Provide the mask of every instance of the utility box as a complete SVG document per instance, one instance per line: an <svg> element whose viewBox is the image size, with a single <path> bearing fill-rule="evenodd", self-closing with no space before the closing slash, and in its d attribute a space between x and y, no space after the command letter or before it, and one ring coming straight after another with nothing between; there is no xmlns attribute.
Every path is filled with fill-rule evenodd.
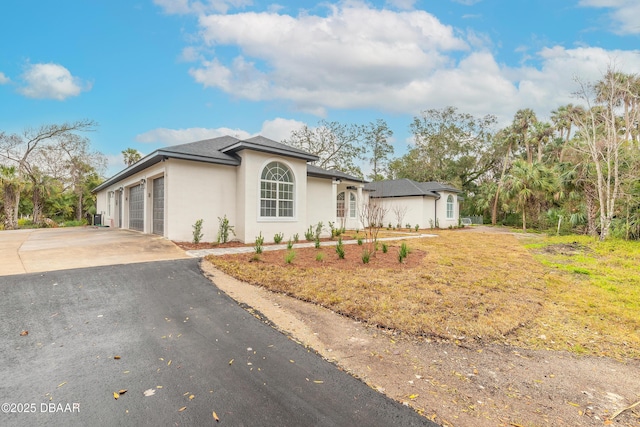
<svg viewBox="0 0 640 427"><path fill-rule="evenodd" d="M101 226L102 224L102 214L94 214L93 217L93 225L96 226Z"/></svg>

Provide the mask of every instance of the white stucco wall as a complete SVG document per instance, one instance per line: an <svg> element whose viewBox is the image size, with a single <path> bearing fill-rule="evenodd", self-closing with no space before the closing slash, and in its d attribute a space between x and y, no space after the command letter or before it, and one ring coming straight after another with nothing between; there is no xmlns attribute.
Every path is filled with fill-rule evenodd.
<svg viewBox="0 0 640 427"><path fill-rule="evenodd" d="M245 242L253 242L261 232L266 242L273 242L274 234L283 233L285 242L296 233L300 234L304 230L307 219L307 186L306 161L249 150L243 150L238 153L242 160L238 170L237 182L238 196L238 213L244 217L244 225L238 228L237 233L239 239ZM294 177L294 216L290 218L260 218L260 179L263 168L273 161L281 162L292 170ZM242 221L238 217L238 224Z"/></svg>
<svg viewBox="0 0 640 427"><path fill-rule="evenodd" d="M191 241L193 237L193 226L198 219L203 219L203 236L202 241L212 242L217 240L219 221L225 215L229 218L231 226L237 227L239 223L236 207L236 167L230 166L173 159L169 159L165 162L167 166L167 173L165 179L165 236L171 240L184 241Z"/></svg>
<svg viewBox="0 0 640 427"><path fill-rule="evenodd" d="M440 198L436 199L432 197L415 196L407 197L383 198L373 199L387 209L383 224L386 228L390 223L394 228L397 224L397 217L393 209L396 206L407 206L407 211L400 226L404 228L408 222L412 227L419 223L420 228L427 229L439 225L440 229L458 225L459 209L459 204L455 193L442 192ZM454 209L453 214L453 218L448 219L446 216L446 200L449 195L452 195Z"/></svg>
<svg viewBox="0 0 640 427"><path fill-rule="evenodd" d="M321 221L326 229L324 235L328 235L328 222L331 221L335 222L336 218L334 189L334 185L331 179L307 177L307 218L304 224L302 224L299 233L300 239L304 239L304 233L310 226L314 226Z"/></svg>

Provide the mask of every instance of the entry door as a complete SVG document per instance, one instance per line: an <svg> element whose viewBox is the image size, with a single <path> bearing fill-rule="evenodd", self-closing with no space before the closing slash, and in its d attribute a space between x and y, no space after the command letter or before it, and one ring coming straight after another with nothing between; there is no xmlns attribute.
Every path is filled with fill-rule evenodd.
<svg viewBox="0 0 640 427"><path fill-rule="evenodd" d="M144 194L145 194L143 185L137 185L129 189L129 228L138 231L144 231Z"/></svg>
<svg viewBox="0 0 640 427"><path fill-rule="evenodd" d="M163 236L164 232L164 176L153 180L153 233Z"/></svg>

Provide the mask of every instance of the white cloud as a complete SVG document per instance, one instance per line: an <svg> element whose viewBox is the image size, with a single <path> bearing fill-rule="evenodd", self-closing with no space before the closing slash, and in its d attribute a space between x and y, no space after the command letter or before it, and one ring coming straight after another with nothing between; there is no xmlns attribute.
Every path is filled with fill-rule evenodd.
<svg viewBox="0 0 640 427"><path fill-rule="evenodd" d="M306 124L300 121L290 119L276 118L277 119L264 121L260 133L259 134L270 139L280 142L289 138L293 130L298 130Z"/></svg>
<svg viewBox="0 0 640 427"><path fill-rule="evenodd" d="M11 80L2 72L0 72L0 85L6 84L10 82Z"/></svg>
<svg viewBox="0 0 640 427"><path fill-rule="evenodd" d="M584 7L603 8L612 9L609 15L612 20L612 32L620 34L640 34L640 22L637 20L640 15L640 2L637 0L580 0L579 4Z"/></svg>
<svg viewBox="0 0 640 427"><path fill-rule="evenodd" d="M177 129L157 128L136 136L136 141L143 143L159 143L165 145L174 145L186 143L213 138L228 135L240 138L246 138L250 136L248 132L239 129L221 128L197 128Z"/></svg>
<svg viewBox="0 0 640 427"><path fill-rule="evenodd" d="M298 110L324 117L328 109L368 109L413 115L423 109L452 105L475 115L495 114L500 118L510 120L517 109L532 108L540 114L547 114L560 105L576 101L571 94L576 90L575 75L589 81L597 80L611 62L616 62L624 72L638 72L640 65L639 51L609 51L588 46L569 49L558 45L536 51L523 51L521 65L506 65L498 61L492 52L496 48L488 35L470 30L461 31L440 23L437 18L423 11L401 12L375 9L356 0L332 5L327 16L304 14L293 16L270 13L242 13L230 15L204 15L200 17L201 35L204 47L231 46L241 53L231 60L222 56L203 58L189 71L196 81L206 87L214 88L241 99L287 101Z"/></svg>
<svg viewBox="0 0 640 427"><path fill-rule="evenodd" d="M276 119L264 121L259 132L253 133L240 129L232 129L223 127L219 128L198 128L176 129L160 128L154 129L136 136L135 140L142 143L158 143L164 145L174 145L198 141L227 135L242 139L246 139L257 135L261 135L276 141L281 141L291 136L291 131L299 129L305 124L296 120L280 118L274 118Z"/></svg>
<svg viewBox="0 0 640 427"><path fill-rule="evenodd" d="M84 90L89 90L91 86L87 84L85 86L80 79L71 75L68 69L61 65L52 63L43 63L30 65L23 74L22 77L26 85L20 88L19 92L28 97L33 98L63 100L70 97L79 95Z"/></svg>

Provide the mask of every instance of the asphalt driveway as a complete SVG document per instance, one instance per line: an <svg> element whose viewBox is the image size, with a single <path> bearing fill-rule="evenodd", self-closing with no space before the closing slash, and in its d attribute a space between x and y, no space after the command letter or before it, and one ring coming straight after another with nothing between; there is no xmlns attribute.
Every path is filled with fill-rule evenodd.
<svg viewBox="0 0 640 427"><path fill-rule="evenodd" d="M385 397L288 338L240 307L202 275L196 259L179 260L117 265L0 277L0 329L3 339L0 345L0 398L3 410L0 419L1 425L215 425L214 412L222 426L385 426L434 425L407 408ZM112 393L127 390L116 399Z"/></svg>
<svg viewBox="0 0 640 427"><path fill-rule="evenodd" d="M159 236L151 235L125 230L102 227L71 227L69 228L41 229L28 229L0 232L0 276L5 275L60 270L74 268L187 258L188 256L171 242Z"/></svg>

